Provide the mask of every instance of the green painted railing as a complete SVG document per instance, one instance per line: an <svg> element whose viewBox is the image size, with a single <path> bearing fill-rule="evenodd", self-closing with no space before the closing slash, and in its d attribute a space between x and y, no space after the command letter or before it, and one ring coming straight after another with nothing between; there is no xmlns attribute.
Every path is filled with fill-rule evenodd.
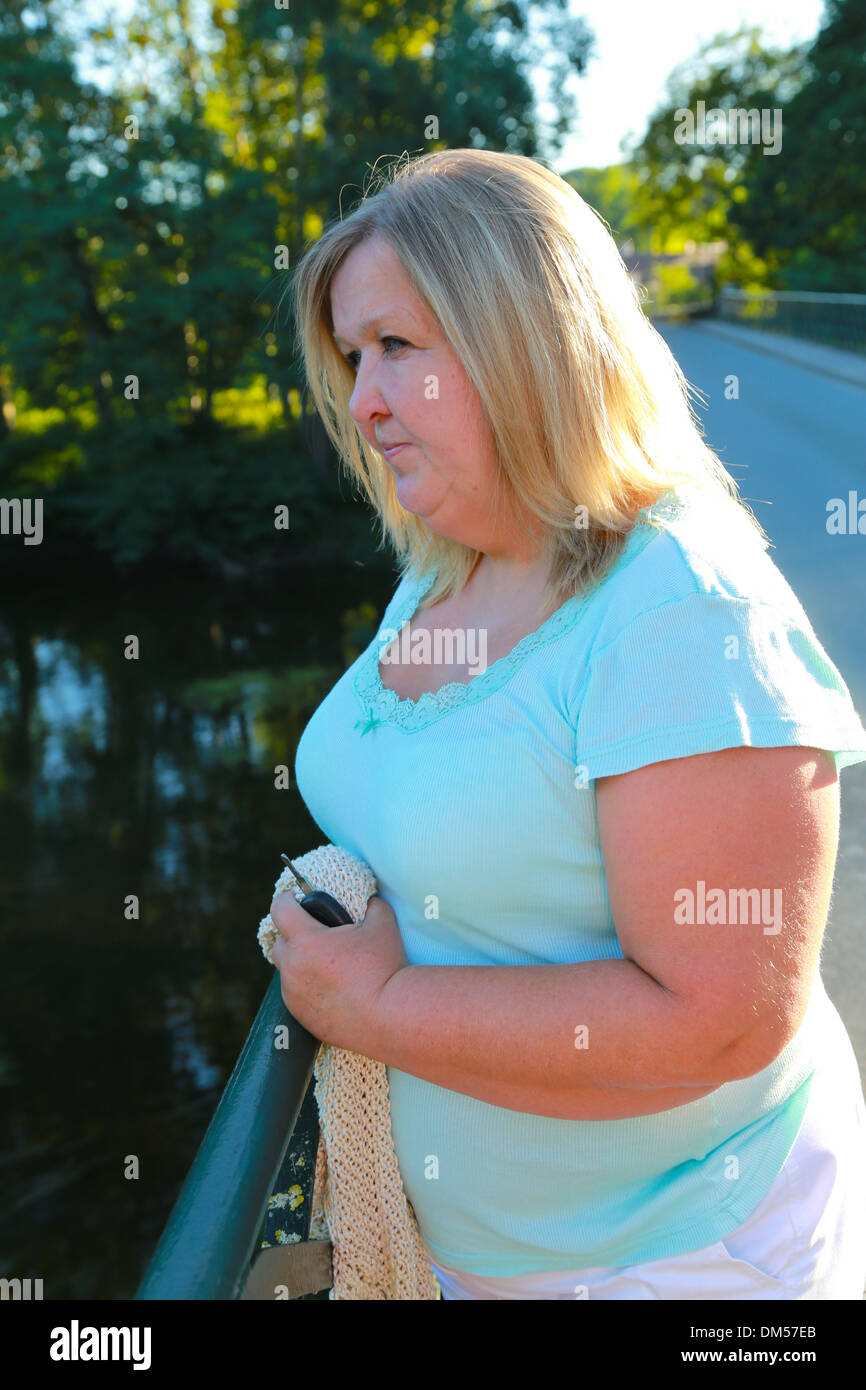
<svg viewBox="0 0 866 1390"><path fill-rule="evenodd" d="M721 318L742 323L749 326L866 355L866 294L810 291L745 291L725 285L718 296L718 311Z"/></svg>
<svg viewBox="0 0 866 1390"><path fill-rule="evenodd" d="M276 971L135 1297L140 1300L229 1300L241 1298L266 1209L310 1081L319 1042L292 1017L282 1000L280 975ZM274 1046L281 1026L288 1028L288 1048Z"/></svg>

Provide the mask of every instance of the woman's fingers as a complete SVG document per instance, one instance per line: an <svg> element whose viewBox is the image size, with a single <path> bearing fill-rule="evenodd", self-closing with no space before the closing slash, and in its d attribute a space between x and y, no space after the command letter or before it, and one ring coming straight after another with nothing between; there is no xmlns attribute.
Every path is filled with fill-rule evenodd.
<svg viewBox="0 0 866 1390"><path fill-rule="evenodd" d="M272 921L282 937L289 941L293 937L310 931L326 929L299 904L291 891L278 894L271 903L269 911Z"/></svg>

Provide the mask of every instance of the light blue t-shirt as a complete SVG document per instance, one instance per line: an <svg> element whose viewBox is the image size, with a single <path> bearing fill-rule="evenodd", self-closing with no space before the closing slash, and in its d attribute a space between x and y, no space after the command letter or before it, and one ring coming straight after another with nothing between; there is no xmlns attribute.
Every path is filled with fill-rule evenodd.
<svg viewBox="0 0 866 1390"><path fill-rule="evenodd" d="M806 745L834 752L837 768L866 759L866 735L841 676L822 648L802 607L776 565L735 511L689 490L666 494L640 518L613 568L591 591L567 602L509 653L463 684L452 683L412 702L383 687L378 670L385 629L400 630L433 582L434 572L403 578L386 610L379 634L327 695L303 731L294 763L298 789L324 836L369 863L397 920L410 965L560 964L623 957L607 894L596 812L595 780L657 761L738 746ZM817 1058L838 1016L818 975L801 1030L772 1065L752 1077L724 1084L706 1097L661 1113L609 1121L556 1120L488 1104L389 1067L392 1133L405 1189L432 1257L446 1266L488 1276L630 1264L684 1253L725 1238L752 1212L774 1181L799 1131Z"/></svg>

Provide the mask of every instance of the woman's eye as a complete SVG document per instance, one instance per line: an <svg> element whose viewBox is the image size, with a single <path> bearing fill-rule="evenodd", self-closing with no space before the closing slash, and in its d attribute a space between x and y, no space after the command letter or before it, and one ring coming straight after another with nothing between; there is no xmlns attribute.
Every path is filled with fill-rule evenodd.
<svg viewBox="0 0 866 1390"><path fill-rule="evenodd" d="M391 355L392 349L387 346L392 344L397 346L392 350L396 350L407 345L406 341L392 335L386 335L380 339L381 343L385 346L385 355ZM356 350L344 356L346 361L353 371L357 371L359 354Z"/></svg>

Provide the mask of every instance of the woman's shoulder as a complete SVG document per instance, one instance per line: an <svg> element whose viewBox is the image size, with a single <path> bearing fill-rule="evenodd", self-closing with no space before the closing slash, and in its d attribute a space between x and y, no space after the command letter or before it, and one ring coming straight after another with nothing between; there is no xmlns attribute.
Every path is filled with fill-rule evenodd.
<svg viewBox="0 0 866 1390"><path fill-rule="evenodd" d="M866 760L866 734L843 678L822 646L800 602L768 554L761 533L724 506L701 500L660 521L658 529L613 579L598 610L580 675L577 758L591 779L632 770L642 764L740 745L765 747L795 744L833 751L838 767Z"/></svg>
<svg viewBox="0 0 866 1390"><path fill-rule="evenodd" d="M694 489L667 492L656 505L643 510L625 552L626 563L617 568L605 593L602 618L594 645L604 645L633 620L671 603L684 603L690 607L762 605L774 608L782 619L808 625L808 617L790 585L769 553L769 544L740 503L723 492Z"/></svg>

